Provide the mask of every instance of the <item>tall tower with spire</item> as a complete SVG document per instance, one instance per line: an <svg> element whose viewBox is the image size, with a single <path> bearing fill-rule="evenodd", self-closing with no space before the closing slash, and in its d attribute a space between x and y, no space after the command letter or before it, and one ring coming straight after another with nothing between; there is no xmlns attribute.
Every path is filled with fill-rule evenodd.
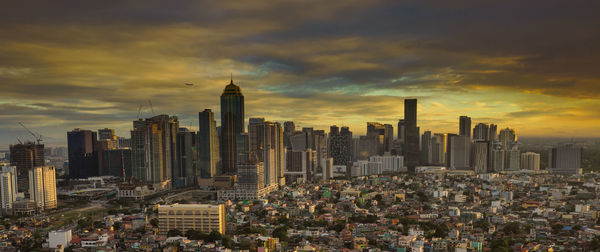
<svg viewBox="0 0 600 252"><path fill-rule="evenodd" d="M220 149L222 161L222 169L221 173L225 174L230 173L236 173L236 139L241 133L245 132L244 97L239 86L234 84L231 77L230 84L226 86L221 97L221 140Z"/></svg>

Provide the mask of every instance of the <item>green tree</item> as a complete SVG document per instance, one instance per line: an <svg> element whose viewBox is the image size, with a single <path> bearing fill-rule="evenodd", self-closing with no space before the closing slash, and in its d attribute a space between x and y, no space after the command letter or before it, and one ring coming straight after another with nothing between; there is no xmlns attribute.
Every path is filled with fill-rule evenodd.
<svg viewBox="0 0 600 252"><path fill-rule="evenodd" d="M169 230L167 234L168 237L179 236L183 236L183 234L180 230L174 229L173 230Z"/></svg>
<svg viewBox="0 0 600 252"><path fill-rule="evenodd" d="M159 220L156 218L154 218L150 220L150 224L155 227L158 227L159 223Z"/></svg>
<svg viewBox="0 0 600 252"><path fill-rule="evenodd" d="M287 233L287 227L281 226L276 228L275 228L272 233L272 236L280 239L280 241L286 241L288 240Z"/></svg>

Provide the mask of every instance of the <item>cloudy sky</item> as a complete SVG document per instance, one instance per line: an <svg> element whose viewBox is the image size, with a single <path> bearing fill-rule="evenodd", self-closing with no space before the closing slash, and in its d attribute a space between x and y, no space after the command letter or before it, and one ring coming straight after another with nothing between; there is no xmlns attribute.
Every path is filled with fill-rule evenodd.
<svg viewBox="0 0 600 252"><path fill-rule="evenodd" d="M152 116L148 100L152 101L154 113L177 115L185 126L197 127L197 113L208 107L219 113L219 97L231 74L246 96L246 117L263 117L272 121L294 120L297 125L324 129L333 124L350 126L355 133L364 134L367 120L395 124L403 115L403 98L419 98L419 125L421 129L447 133L457 132L459 115L470 115L474 122L497 123L501 127L514 127L520 136L600 137L600 1L496 1L359 1L75 1L4 1L0 14L0 148L31 137L18 125L19 120L44 136L49 144L65 144L67 131L76 127L96 130L105 127L116 128L119 135L127 136L142 104L142 117Z"/></svg>

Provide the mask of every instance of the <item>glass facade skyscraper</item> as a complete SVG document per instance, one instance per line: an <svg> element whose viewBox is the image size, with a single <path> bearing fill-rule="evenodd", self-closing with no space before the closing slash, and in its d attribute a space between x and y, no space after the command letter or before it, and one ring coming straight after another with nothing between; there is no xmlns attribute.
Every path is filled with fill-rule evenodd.
<svg viewBox="0 0 600 252"><path fill-rule="evenodd" d="M233 83L232 79L229 85L226 86L221 97L221 144L220 146L221 150L222 174L232 174L236 173L236 137L245 131L244 102L244 98L239 87Z"/></svg>

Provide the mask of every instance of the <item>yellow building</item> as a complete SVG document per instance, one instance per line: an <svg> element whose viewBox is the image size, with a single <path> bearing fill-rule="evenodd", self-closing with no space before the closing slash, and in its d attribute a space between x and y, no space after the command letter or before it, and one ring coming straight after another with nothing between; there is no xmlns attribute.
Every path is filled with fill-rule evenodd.
<svg viewBox="0 0 600 252"><path fill-rule="evenodd" d="M169 230L178 230L184 233L189 230L196 230L205 233L209 233L212 231L217 231L223 235L225 232L225 228L226 208L224 204L175 204L171 205L158 206L159 224L159 235L166 235Z"/></svg>
<svg viewBox="0 0 600 252"><path fill-rule="evenodd" d="M51 166L42 166L33 168L29 172L29 185L30 199L35 202L36 208L41 211L42 210L52 209L57 208L57 194L56 190L55 167Z"/></svg>

